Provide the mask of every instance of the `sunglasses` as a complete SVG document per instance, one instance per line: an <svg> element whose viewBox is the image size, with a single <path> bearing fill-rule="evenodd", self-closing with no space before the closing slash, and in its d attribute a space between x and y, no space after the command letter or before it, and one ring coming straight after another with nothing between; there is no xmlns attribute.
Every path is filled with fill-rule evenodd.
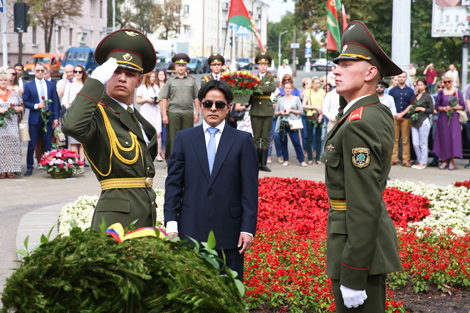
<svg viewBox="0 0 470 313"><path fill-rule="evenodd" d="M10 73L10 75L15 76L17 75L16 71L15 73Z"/></svg>
<svg viewBox="0 0 470 313"><path fill-rule="evenodd" d="M438 87L436 88L438 89L444 89L444 86L440 86Z"/></svg>
<svg viewBox="0 0 470 313"><path fill-rule="evenodd" d="M215 107L218 109L222 109L226 107L227 105L228 104L222 101L215 101L215 102L211 100L207 100L203 102L202 103L203 107L207 109L211 109L215 103Z"/></svg>
<svg viewBox="0 0 470 313"><path fill-rule="evenodd" d="M45 72L45 70L43 69L40 69L36 70L36 72L41 73L41 72Z"/></svg>
<svg viewBox="0 0 470 313"><path fill-rule="evenodd" d="M78 71L74 70L74 72L73 70L74 74L83 73L83 71Z"/></svg>
<svg viewBox="0 0 470 313"><path fill-rule="evenodd" d="M443 83L447 84L452 82L450 81L444 81Z"/></svg>
<svg viewBox="0 0 470 313"><path fill-rule="evenodd" d="M383 89L384 89L384 86L382 85L378 85L377 84L376 89L380 89L378 88Z"/></svg>

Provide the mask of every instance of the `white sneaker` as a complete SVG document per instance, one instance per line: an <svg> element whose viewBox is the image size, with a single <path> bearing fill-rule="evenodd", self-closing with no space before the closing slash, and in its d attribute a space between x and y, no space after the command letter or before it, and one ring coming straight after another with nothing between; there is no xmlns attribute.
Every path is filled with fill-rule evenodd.
<svg viewBox="0 0 470 313"><path fill-rule="evenodd" d="M42 163L41 165L40 162L37 166L37 169L43 169Z"/></svg>
<svg viewBox="0 0 470 313"><path fill-rule="evenodd" d="M161 155L157 155L156 160L158 162L162 162L163 160L164 159L159 156Z"/></svg>
<svg viewBox="0 0 470 313"><path fill-rule="evenodd" d="M414 167L419 170L422 170L426 168L426 166L421 167L419 166Z"/></svg>

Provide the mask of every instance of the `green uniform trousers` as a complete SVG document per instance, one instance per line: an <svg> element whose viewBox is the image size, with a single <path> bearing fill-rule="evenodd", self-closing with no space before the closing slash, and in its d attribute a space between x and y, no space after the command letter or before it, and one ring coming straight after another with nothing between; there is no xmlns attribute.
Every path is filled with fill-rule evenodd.
<svg viewBox="0 0 470 313"><path fill-rule="evenodd" d="M271 130L272 124L272 120L273 120L272 116L255 116L251 115L251 121L253 133L253 138L254 144L256 149L268 149L269 145L269 133Z"/></svg>
<svg viewBox="0 0 470 313"><path fill-rule="evenodd" d="M367 298L363 305L358 306L360 307L350 309L345 306L343 300L342 294L340 288L340 281L338 280L331 279L337 312L338 313L384 313L385 311L386 294L385 290L386 287L385 282L386 278L386 274L382 274L378 275L374 275L368 276L366 290Z"/></svg>
<svg viewBox="0 0 470 313"><path fill-rule="evenodd" d="M177 113L173 112L167 112L168 118L168 125L166 125L165 148L165 156L167 160L170 158L174 141L176 137L178 131L194 127L194 112L181 112Z"/></svg>

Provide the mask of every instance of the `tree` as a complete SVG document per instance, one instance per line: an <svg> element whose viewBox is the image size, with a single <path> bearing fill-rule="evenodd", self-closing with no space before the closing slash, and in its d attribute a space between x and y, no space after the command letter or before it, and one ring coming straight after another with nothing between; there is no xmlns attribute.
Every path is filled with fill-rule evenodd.
<svg viewBox="0 0 470 313"><path fill-rule="evenodd" d="M170 38L174 37L179 34L182 27L186 27L190 26L182 23L182 0L163 0L163 4L157 5L154 9L154 16L153 25L157 30L161 30L160 39L168 40Z"/></svg>
<svg viewBox="0 0 470 313"><path fill-rule="evenodd" d="M32 26L40 26L44 31L45 52L50 52L52 36L55 27L60 26L64 27L70 25L70 22L76 17L81 17L82 15L81 9L83 4L83 0L70 1L52 0L47 1L37 0L24 0L30 7L28 15Z"/></svg>

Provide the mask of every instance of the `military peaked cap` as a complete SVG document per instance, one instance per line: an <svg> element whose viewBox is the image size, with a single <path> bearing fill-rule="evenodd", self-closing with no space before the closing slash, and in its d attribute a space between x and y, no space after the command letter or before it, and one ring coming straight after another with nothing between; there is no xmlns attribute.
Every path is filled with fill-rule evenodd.
<svg viewBox="0 0 470 313"><path fill-rule="evenodd" d="M255 57L255 63L258 64L263 63L270 64L272 60L272 58L268 53L264 52L260 53Z"/></svg>
<svg viewBox="0 0 470 313"><path fill-rule="evenodd" d="M348 25L343 34L341 42L342 48L340 55L333 60L336 63L341 60L364 60L375 66L383 76L392 76L401 74L402 70L385 54L365 25L360 21L353 21Z"/></svg>
<svg viewBox="0 0 470 313"><path fill-rule="evenodd" d="M148 73L154 69L156 62L156 54L153 46L146 36L136 30L130 29L122 29L112 33L103 39L98 45L95 52L95 56L96 62L100 65L110 58L112 57L116 58L119 67L129 69L143 73Z"/></svg>
<svg viewBox="0 0 470 313"><path fill-rule="evenodd" d="M190 59L188 55L184 53L179 53L175 55L174 55L172 59L172 62L176 64L186 64L190 62Z"/></svg>
<svg viewBox="0 0 470 313"><path fill-rule="evenodd" d="M225 60L223 56L215 53L216 54L211 54L208 59L208 64L211 65L220 64L224 65L225 64Z"/></svg>

